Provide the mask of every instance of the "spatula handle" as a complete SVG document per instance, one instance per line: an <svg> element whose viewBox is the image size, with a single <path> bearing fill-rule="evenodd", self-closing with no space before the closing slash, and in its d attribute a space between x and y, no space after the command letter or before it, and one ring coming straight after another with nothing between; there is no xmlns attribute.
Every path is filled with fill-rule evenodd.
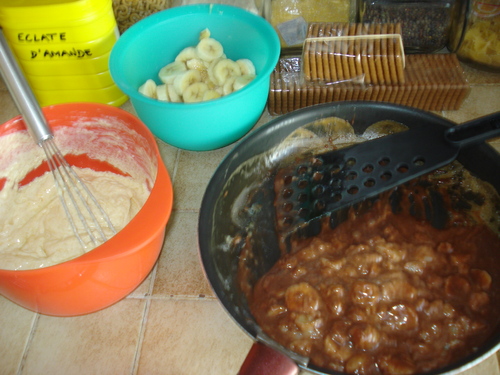
<svg viewBox="0 0 500 375"><path fill-rule="evenodd" d="M500 136L500 112L497 112L475 119L454 127L452 127L445 132L445 138L451 143L461 147L471 146L495 137Z"/></svg>

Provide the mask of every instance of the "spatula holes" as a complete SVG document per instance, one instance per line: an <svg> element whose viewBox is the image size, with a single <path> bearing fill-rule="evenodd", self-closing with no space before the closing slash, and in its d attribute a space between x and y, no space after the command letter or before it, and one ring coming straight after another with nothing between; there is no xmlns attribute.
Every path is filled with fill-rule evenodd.
<svg viewBox="0 0 500 375"><path fill-rule="evenodd" d="M308 195L303 193L302 193L300 194L299 194L297 198L299 202L303 203L308 201Z"/></svg>
<svg viewBox="0 0 500 375"><path fill-rule="evenodd" d="M413 163L415 166L420 167L424 166L426 163L426 161L424 157L420 156L415 158L414 157Z"/></svg>
<svg viewBox="0 0 500 375"><path fill-rule="evenodd" d="M284 203L282 207L284 212L291 212L293 208L293 204L291 202L288 202Z"/></svg>
<svg viewBox="0 0 500 375"><path fill-rule="evenodd" d="M366 180L365 180L363 184L365 187L370 188L374 186L375 186L375 179L371 178L370 178Z"/></svg>
<svg viewBox="0 0 500 375"><path fill-rule="evenodd" d="M390 158L386 157L382 157L378 162L379 165L383 167L384 167L390 164L391 161Z"/></svg>
<svg viewBox="0 0 500 375"><path fill-rule="evenodd" d="M289 188L284 188L286 189L283 189L282 193L282 197L285 199L290 199L294 192L293 189Z"/></svg>
<svg viewBox="0 0 500 375"><path fill-rule="evenodd" d="M291 184L293 180L293 176L289 175L285 176L284 175L283 182L285 186L286 186Z"/></svg>
<svg viewBox="0 0 500 375"><path fill-rule="evenodd" d="M383 181L387 181L391 179L392 177L392 173L388 171L385 172L380 175L380 179Z"/></svg>
<svg viewBox="0 0 500 375"><path fill-rule="evenodd" d="M330 168L330 176L334 177L338 175L341 171L342 170L340 166L339 165L335 165Z"/></svg>
<svg viewBox="0 0 500 375"><path fill-rule="evenodd" d="M351 181L355 180L358 176L356 172L355 171L351 171L349 172L348 172L345 178L347 181Z"/></svg>
<svg viewBox="0 0 500 375"><path fill-rule="evenodd" d="M351 195L355 195L356 194L359 192L359 187L355 185L353 186L352 186L347 189L347 193Z"/></svg>
<svg viewBox="0 0 500 375"><path fill-rule="evenodd" d="M319 185L315 187L314 187L312 191L314 196L317 197L321 196L323 194L324 190L323 186Z"/></svg>
<svg viewBox="0 0 500 375"><path fill-rule="evenodd" d="M340 179L336 178L332 178L329 182L329 185L334 189L336 189L341 188L342 184L342 181Z"/></svg>
<svg viewBox="0 0 500 375"><path fill-rule="evenodd" d="M289 226L293 224L294 218L291 216L284 216L282 222L283 226Z"/></svg>
<svg viewBox="0 0 500 375"><path fill-rule="evenodd" d="M299 175L299 176L304 174L307 173L308 169L308 167L306 166L299 166L297 169L297 175Z"/></svg>
<svg viewBox="0 0 500 375"><path fill-rule="evenodd" d="M400 173L403 174L408 172L409 170L409 166L406 164L400 164L397 168L396 170Z"/></svg>
<svg viewBox="0 0 500 375"><path fill-rule="evenodd" d="M318 182L322 180L324 176L322 172L318 171L317 171L315 172L314 172L312 177L313 181Z"/></svg>
<svg viewBox="0 0 500 375"><path fill-rule="evenodd" d="M373 172L374 168L374 166L370 164L366 164L368 165L365 165L362 169L363 172L368 174Z"/></svg>
<svg viewBox="0 0 500 375"><path fill-rule="evenodd" d="M317 201L316 201L314 206L316 210L322 212L326 207L326 205L324 201L320 200L319 200Z"/></svg>
<svg viewBox="0 0 500 375"><path fill-rule="evenodd" d="M345 164L346 166L351 168L355 166L357 162L358 161L354 158L350 158L346 160Z"/></svg>
<svg viewBox="0 0 500 375"><path fill-rule="evenodd" d="M342 197L342 194L338 193L333 193L331 197L331 201L335 203L341 201Z"/></svg>
<svg viewBox="0 0 500 375"><path fill-rule="evenodd" d="M308 184L308 181L304 179L303 179L299 180L299 181L297 185L299 189L303 189L307 188Z"/></svg>

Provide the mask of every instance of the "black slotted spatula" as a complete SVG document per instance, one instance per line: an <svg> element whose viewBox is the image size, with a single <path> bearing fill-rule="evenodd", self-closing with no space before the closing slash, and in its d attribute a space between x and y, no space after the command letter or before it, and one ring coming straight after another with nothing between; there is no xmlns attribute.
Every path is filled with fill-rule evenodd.
<svg viewBox="0 0 500 375"><path fill-rule="evenodd" d="M461 149L471 146L500 135L500 111L447 129L443 132L442 127L413 127L405 131L392 134L376 139L356 144L352 146L326 152L279 170L277 176L281 180L280 191L276 191L277 196L278 226L286 232L287 226L291 231L303 223L307 223L332 211L336 211L377 196L383 192L444 166L455 160Z"/></svg>

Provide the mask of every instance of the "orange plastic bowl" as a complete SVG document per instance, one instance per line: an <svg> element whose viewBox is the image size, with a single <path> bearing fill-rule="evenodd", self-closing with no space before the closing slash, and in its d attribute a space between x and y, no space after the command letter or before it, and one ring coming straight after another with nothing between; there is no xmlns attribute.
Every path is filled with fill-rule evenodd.
<svg viewBox="0 0 500 375"><path fill-rule="evenodd" d="M49 267L30 270L10 270L0 269L0 293L12 301L30 310L48 315L59 316L70 316L81 315L97 311L111 305L125 297L139 285L149 274L158 258L162 247L167 223L172 209L173 195L171 180L161 158L153 135L141 121L126 111L109 105L93 103L73 103L44 107L44 113L55 133L55 141L61 149L69 146L58 142L58 130L62 131L64 127L74 127L83 119L97 122L92 127L92 133L98 136L94 141L102 142L104 148L109 147L108 151L121 153L136 164L146 180L152 182L150 195L142 208L126 227L105 243L85 254L77 258ZM85 155L68 155L67 157L72 165L116 172L116 167ZM13 132L26 132L25 124L19 116L0 126L0 137ZM117 128L104 128L96 121L103 118L110 119L121 125ZM92 142L86 134L84 139L72 139L71 142ZM5 184L8 176L0 179L0 191ZM0 171L4 162L10 159L0 157ZM36 168L31 174L42 174L41 168Z"/></svg>

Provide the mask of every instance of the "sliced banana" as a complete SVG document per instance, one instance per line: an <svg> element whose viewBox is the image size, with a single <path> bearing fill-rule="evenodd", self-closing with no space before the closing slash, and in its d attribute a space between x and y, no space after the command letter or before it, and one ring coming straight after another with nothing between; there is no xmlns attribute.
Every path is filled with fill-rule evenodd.
<svg viewBox="0 0 500 375"><path fill-rule="evenodd" d="M255 67L252 61L248 59L238 59L240 60L236 60L237 63L240 67L242 76L243 75L255 75L256 73Z"/></svg>
<svg viewBox="0 0 500 375"><path fill-rule="evenodd" d="M178 102L195 102L207 100L212 100L231 93L244 87L256 77L255 67L252 61L244 58L234 61L227 57L220 42L211 37L211 33L208 28L201 31L197 45L184 48L176 57L174 61L163 67L158 74L162 84L158 85L151 78L139 87L139 92L148 97L163 101Z"/></svg>
<svg viewBox="0 0 500 375"><path fill-rule="evenodd" d="M210 37L204 38L200 40L196 47L197 52L199 57L203 60L209 62L221 57L223 54L223 48L220 42Z"/></svg>
<svg viewBox="0 0 500 375"><path fill-rule="evenodd" d="M224 96L228 95L234 91L234 83L236 79L236 77L232 76L230 77L228 77L225 82L222 86L222 92Z"/></svg>
<svg viewBox="0 0 500 375"><path fill-rule="evenodd" d="M224 85L228 78L232 77L241 76L241 70L238 64L234 61L230 59L221 59L213 68L213 74L217 83Z"/></svg>
<svg viewBox="0 0 500 375"><path fill-rule="evenodd" d="M144 84L139 87L138 91L143 95L150 98L157 99L156 84L152 79L148 79Z"/></svg>
<svg viewBox="0 0 500 375"><path fill-rule="evenodd" d="M240 90L242 88L252 81L256 76L252 74L247 74L235 78L235 80L233 86L234 91Z"/></svg>
<svg viewBox="0 0 500 375"><path fill-rule="evenodd" d="M176 91L172 83L171 85L167 85L167 90L169 98L170 101L175 103L182 102L182 98Z"/></svg>
<svg viewBox="0 0 500 375"><path fill-rule="evenodd" d="M207 70L207 66L204 61L199 58L194 58L186 61L186 65L187 69L194 69L202 71L203 70Z"/></svg>
<svg viewBox="0 0 500 375"><path fill-rule="evenodd" d="M199 37L200 41L202 39L209 38L211 35L211 33L209 29L207 28L203 30L200 33Z"/></svg>
<svg viewBox="0 0 500 375"><path fill-rule="evenodd" d="M187 70L176 77L173 82L173 85L176 91L179 95L183 95L186 88L194 83L201 81L201 73L197 70Z"/></svg>
<svg viewBox="0 0 500 375"><path fill-rule="evenodd" d="M163 101L169 101L169 98L166 84L163 84L156 86L156 95L158 100Z"/></svg>
<svg viewBox="0 0 500 375"><path fill-rule="evenodd" d="M189 103L200 102L203 100L204 95L208 90L208 86L206 83L202 82L195 82L187 87L182 94L185 103Z"/></svg>
<svg viewBox="0 0 500 375"><path fill-rule="evenodd" d="M161 81L166 84L172 84L175 78L179 75L188 70L185 64L181 62L172 62L161 69L158 74Z"/></svg>
<svg viewBox="0 0 500 375"><path fill-rule="evenodd" d="M190 46L192 47L187 47L185 48L176 56L175 61L185 63L189 60L193 59L198 58L197 48Z"/></svg>
<svg viewBox="0 0 500 375"><path fill-rule="evenodd" d="M206 101L220 98L222 96L218 91L211 89L210 89L206 91L203 96L203 101Z"/></svg>

